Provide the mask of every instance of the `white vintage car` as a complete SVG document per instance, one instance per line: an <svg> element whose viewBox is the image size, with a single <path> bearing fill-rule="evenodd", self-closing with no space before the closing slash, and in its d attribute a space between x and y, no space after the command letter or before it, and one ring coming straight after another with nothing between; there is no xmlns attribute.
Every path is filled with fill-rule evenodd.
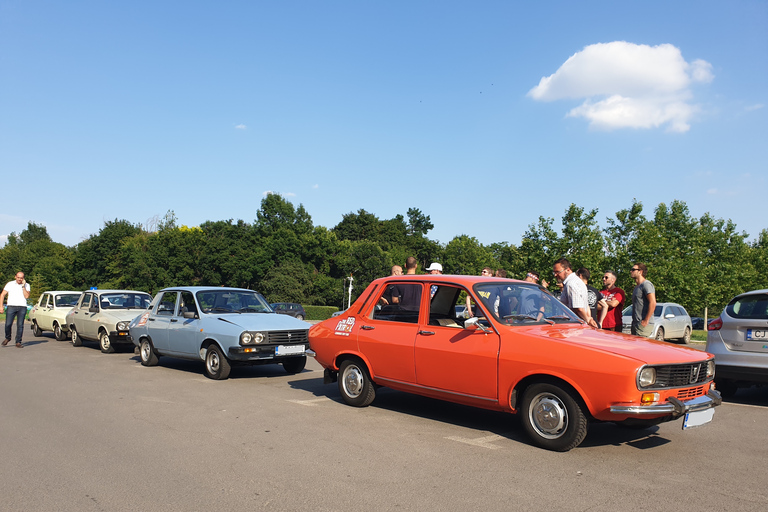
<svg viewBox="0 0 768 512"><path fill-rule="evenodd" d="M41 337L44 331L52 331L56 339L60 341L66 340L68 335L69 329L65 319L67 314L76 304L82 293L78 291L46 291L40 297L36 305L31 308L29 315L33 332L36 337Z"/></svg>

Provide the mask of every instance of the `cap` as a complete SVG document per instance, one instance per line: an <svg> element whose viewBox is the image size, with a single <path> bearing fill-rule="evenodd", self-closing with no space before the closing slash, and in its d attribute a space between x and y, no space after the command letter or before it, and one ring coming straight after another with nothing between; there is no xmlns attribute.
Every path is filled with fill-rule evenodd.
<svg viewBox="0 0 768 512"><path fill-rule="evenodd" d="M433 262L426 270L428 271L437 270L441 272L443 271L443 268L441 264L436 262Z"/></svg>

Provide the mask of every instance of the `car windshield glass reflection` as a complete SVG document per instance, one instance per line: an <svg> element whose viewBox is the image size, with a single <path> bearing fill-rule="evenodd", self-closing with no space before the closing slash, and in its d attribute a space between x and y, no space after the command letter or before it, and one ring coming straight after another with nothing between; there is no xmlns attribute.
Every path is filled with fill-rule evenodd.
<svg viewBox="0 0 768 512"><path fill-rule="evenodd" d="M576 323L580 322L574 313L547 291L536 285L519 283L502 284L494 283L484 283L475 286L474 291L480 298L483 306L496 320L509 325L517 325L565 323Z"/></svg>
<svg viewBox="0 0 768 512"><path fill-rule="evenodd" d="M80 297L80 294L64 294L62 295L57 295L55 298L55 306L59 307L76 306L77 302Z"/></svg>
<svg viewBox="0 0 768 512"><path fill-rule="evenodd" d="M130 293L122 293L118 294L105 294L100 297L101 305L101 309L145 309L150 305L151 298L148 294Z"/></svg>
<svg viewBox="0 0 768 512"><path fill-rule="evenodd" d="M203 313L274 313L262 295L252 291L214 290L198 291L196 295Z"/></svg>

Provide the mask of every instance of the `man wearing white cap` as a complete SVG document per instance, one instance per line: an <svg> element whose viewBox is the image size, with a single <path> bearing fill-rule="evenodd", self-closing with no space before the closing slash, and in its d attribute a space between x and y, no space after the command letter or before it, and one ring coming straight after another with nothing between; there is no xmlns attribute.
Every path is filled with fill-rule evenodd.
<svg viewBox="0 0 768 512"><path fill-rule="evenodd" d="M441 263L434 262L426 269L430 274L437 275L442 274L443 269ZM433 297L437 290L437 285L431 285L431 297Z"/></svg>

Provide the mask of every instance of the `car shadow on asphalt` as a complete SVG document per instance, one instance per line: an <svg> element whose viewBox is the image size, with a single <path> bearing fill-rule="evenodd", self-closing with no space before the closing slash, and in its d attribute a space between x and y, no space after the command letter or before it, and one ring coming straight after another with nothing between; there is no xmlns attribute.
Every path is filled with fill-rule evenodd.
<svg viewBox="0 0 768 512"><path fill-rule="evenodd" d="M488 410L440 400L385 388L377 388L375 401L368 407L419 417L437 422L446 423L477 431L479 437L488 432L528 445L531 443L520 422L519 416L499 411ZM588 434L585 439L577 449L625 445L640 449L650 449L668 444L670 440L658 434L659 426L642 429L625 428L612 423L590 422ZM340 395L336 384L323 384L322 378L297 380L289 382L291 387L305 391L319 397L325 397L347 408Z"/></svg>
<svg viewBox="0 0 768 512"><path fill-rule="evenodd" d="M307 369L298 374L289 375L280 363L270 363L261 365L232 365L229 380L264 378L292 377L306 373L312 373L312 371ZM163 356L159 358L158 367L171 369L199 375L205 377L204 366L204 362L175 358L167 356ZM130 360L140 365L141 361L140 356L135 354Z"/></svg>
<svg viewBox="0 0 768 512"><path fill-rule="evenodd" d="M768 385L762 386L754 386L747 388L739 388L734 396L723 399L724 403L729 403L745 405L768 407Z"/></svg>

